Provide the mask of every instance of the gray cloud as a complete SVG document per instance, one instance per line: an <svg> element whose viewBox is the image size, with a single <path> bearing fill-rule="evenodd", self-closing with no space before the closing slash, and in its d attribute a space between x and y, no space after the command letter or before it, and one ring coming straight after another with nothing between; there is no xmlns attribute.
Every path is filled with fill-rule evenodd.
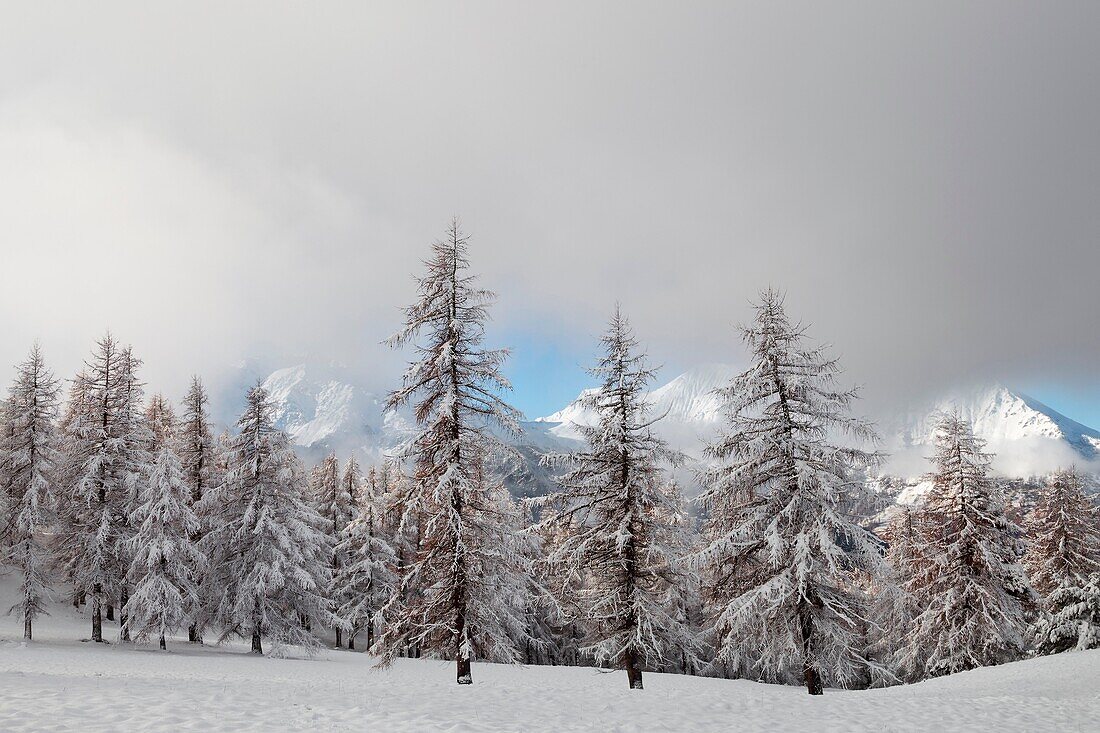
<svg viewBox="0 0 1100 733"><path fill-rule="evenodd" d="M748 300L766 284L786 288L790 305L842 354L851 374L879 405L978 377L1094 385L1100 345L1096 332L1100 221L1100 55L1100 5L1068 2L1054 6L993 2L897 4L636 4L333 5L204 4L8 8L0 22L0 327L0 364L15 362L38 336L62 372L69 372L107 325L146 356L148 378L178 392L191 370L215 372L248 353L354 360L384 384L400 361L377 344L394 326L418 260L453 212L463 215L485 283L501 294L497 323L586 350L615 299L622 301L656 359L674 367L741 356L731 325L748 317Z"/></svg>

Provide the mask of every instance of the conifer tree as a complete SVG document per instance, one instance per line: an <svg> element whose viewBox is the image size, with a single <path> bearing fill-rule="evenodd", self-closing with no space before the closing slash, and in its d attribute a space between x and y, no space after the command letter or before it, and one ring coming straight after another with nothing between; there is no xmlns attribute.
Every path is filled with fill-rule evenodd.
<svg viewBox="0 0 1100 733"><path fill-rule="evenodd" d="M871 683L877 686L898 683L897 656L919 610L906 588L926 561L921 551L922 542L917 529L917 513L912 507L901 505L881 533L886 545L886 558L888 567L883 574L871 581L875 591L869 628L869 658L875 663L871 665Z"/></svg>
<svg viewBox="0 0 1100 733"><path fill-rule="evenodd" d="M1042 596L1042 608L1032 630L1039 653L1048 654L1075 649L1086 649L1100 646L1100 593L1098 587L1100 568L1100 511L1084 493L1084 480L1075 468L1055 472L1048 480L1025 522L1029 545L1024 562L1034 588Z"/></svg>
<svg viewBox="0 0 1100 733"><path fill-rule="evenodd" d="M1025 649L1025 604L1034 602L1034 595L1019 560L1023 550L1019 530L1006 518L988 471L993 456L983 451L984 442L974 436L970 425L956 414L942 416L934 438L934 470L928 477L932 484L918 519L923 554L928 558L905 586L920 611L902 649L899 666L909 680L942 675L1018 659Z"/></svg>
<svg viewBox="0 0 1100 733"><path fill-rule="evenodd" d="M11 546L14 527L16 507L15 490L13 479L13 468L10 464L10 457L1 447L12 439L13 422L12 407L7 399L0 400L0 550Z"/></svg>
<svg viewBox="0 0 1100 733"><path fill-rule="evenodd" d="M176 447L178 428L178 420L173 407L163 394L155 394L150 399L145 411L146 426L149 433L150 449L153 454L157 454L164 447Z"/></svg>
<svg viewBox="0 0 1100 733"><path fill-rule="evenodd" d="M104 608L120 589L125 570L120 552L120 545L132 481L124 420L120 420L120 413L127 409L128 393L123 375L124 351L109 333L97 343L91 359L79 375L73 388L66 434L65 496L59 551L69 578L91 605L92 641L103 642L102 625Z"/></svg>
<svg viewBox="0 0 1100 733"><path fill-rule="evenodd" d="M1100 511L1085 494L1083 479L1075 468L1054 472L1040 492L1037 502L1024 521L1029 546L1024 560L1032 585L1041 596L1045 597L1063 585L1078 586L1093 572L1100 572Z"/></svg>
<svg viewBox="0 0 1100 733"><path fill-rule="evenodd" d="M686 652L693 656L698 644L683 618L682 592L686 581L677 565L687 553L689 540L683 526L682 502L676 486L663 475L660 464L678 465L684 459L654 434L645 395L655 372L648 367L628 323L617 309L601 342L604 352L590 373L601 381L599 388L585 392L581 403L596 415L596 426L577 426L589 447L577 453L547 456L549 464L570 469L558 481L562 490L538 502L544 513L540 529L557 532L562 538L548 560L564 569L557 592L576 591L588 631L582 653L591 655L600 666L613 665L626 671L630 689L643 689L642 668L658 668Z"/></svg>
<svg viewBox="0 0 1100 733"><path fill-rule="evenodd" d="M39 346L35 344L27 360L18 366L15 380L9 391L5 406L7 419L0 451L11 501L6 550L6 561L20 570L22 576L18 599L8 613L18 612L24 620L24 639L31 641L34 618L45 612L45 605L50 596L50 584L48 576L49 552L41 532L54 524L56 508L56 482L61 460L55 423L58 410L59 382L45 365Z"/></svg>
<svg viewBox="0 0 1100 733"><path fill-rule="evenodd" d="M154 440L156 460L142 486L132 519L135 529L128 548L132 558L130 578L135 590L126 603L126 628L138 642L156 636L161 650L166 649L166 636L179 628L198 602L196 576L205 566L205 558L191 540L198 527L198 519L190 505L188 489L184 481L183 470L174 448L175 441L169 432Z"/></svg>
<svg viewBox="0 0 1100 733"><path fill-rule="evenodd" d="M152 428L142 408L144 384L139 381L137 373L143 362L133 354L132 347L127 346L121 350L119 378L121 397L115 418L122 458L124 490L120 496L118 525L120 530L117 551L121 576L119 583L119 607L120 641L130 641L130 626L127 622L127 607L130 591L129 577L133 558L133 542L137 529L134 518L141 501L153 462L152 448L155 444ZM158 409L164 414L158 414L158 429L170 431L174 429L174 416L168 403L162 399Z"/></svg>
<svg viewBox="0 0 1100 733"><path fill-rule="evenodd" d="M1038 619L1033 630L1038 654L1058 653L1074 649L1083 650L1100 648L1100 572L1093 572L1085 578L1067 582L1056 589L1047 597L1046 606L1048 610Z"/></svg>
<svg viewBox="0 0 1100 733"><path fill-rule="evenodd" d="M316 648L319 642L302 626L301 618L327 626L344 625L331 611L327 594L332 580L327 565L333 549L322 528L322 519L305 499L306 475L286 436L271 423L271 407L266 390L259 384L249 390L247 407L237 423L239 433L227 440L227 472L221 485L204 496L201 509L211 524L202 547L211 561L211 570L206 575L207 597L218 599L213 608L214 621L222 630L222 640L234 634L252 639L252 652L263 654L262 639L266 636L276 641L272 654L281 654L288 645Z"/></svg>
<svg viewBox="0 0 1100 733"><path fill-rule="evenodd" d="M356 495L354 518L342 529L337 549L342 561L334 580L334 596L339 604L337 614L350 624L348 648L354 649L355 637L362 631L366 631L366 650L370 650L374 643L374 635L379 613L385 604L389 602L395 590L397 557L384 535L385 486L375 479L377 472L372 467L370 480L364 482L358 464L354 458L349 458L341 480L341 491Z"/></svg>
<svg viewBox="0 0 1100 733"><path fill-rule="evenodd" d="M188 491L188 505L196 514L199 523L190 540L196 547L201 545L206 532L206 524L203 517L197 514L203 496L217 485L220 477L216 444L213 437L208 407L208 398L201 380L196 376L192 380L183 402L183 412L179 427L178 448L183 474L183 479ZM201 630L197 619L193 619L188 629L189 643L201 642ZM206 614L196 613L201 619Z"/></svg>
<svg viewBox="0 0 1100 733"><path fill-rule="evenodd" d="M468 273L467 240L454 220L446 241L433 244L425 276L418 278L418 301L404 310L405 326L388 341L394 347L416 341L417 358L405 373L402 387L389 395L387 410L413 402L417 432L401 454L412 468L410 487L401 500L401 532L413 522L422 522L421 542L413 562L405 569L400 582L405 605L402 615L387 626L383 639L383 663L387 663L411 644L456 660L458 684L472 683L471 662L475 656L515 663L519 658L512 631L522 620L506 599L497 598L495 584L486 582L485 567L507 557L505 532L476 476L487 454L498 442L489 431L492 426L517 432L519 413L503 401L498 392L511 387L500 371L508 351L483 348L484 331L493 294L477 286L475 277Z"/></svg>
<svg viewBox="0 0 1100 733"><path fill-rule="evenodd" d="M822 694L823 684L847 685L864 674L862 630L867 613L865 600L857 585L855 571L861 567L876 576L880 571L879 543L844 510L866 494L860 470L876 461L878 455L832 442L840 434L854 441L872 441L875 437L870 425L849 415L857 391L837 389L838 362L821 347L808 345L804 328L788 320L780 294L771 290L762 293L753 325L740 329L751 354L751 366L716 393L723 402L727 430L705 450L712 467L704 474L705 489L699 499L707 514L704 537L708 543L698 557L708 576L708 593L717 648L716 665L736 674L789 683L801 678L810 694Z"/></svg>
<svg viewBox="0 0 1100 733"><path fill-rule="evenodd" d="M352 491L357 490L358 486L347 487L341 479L338 461L335 453L330 453L313 471L311 477L311 495L322 517L324 530L329 537L334 548L329 565L329 571L333 578L337 577L345 561L344 551L340 547L345 530L354 517L354 501ZM335 644L338 649L342 646L342 629L338 626L335 630ZM335 599L336 588L329 592ZM357 464L354 472L358 472Z"/></svg>

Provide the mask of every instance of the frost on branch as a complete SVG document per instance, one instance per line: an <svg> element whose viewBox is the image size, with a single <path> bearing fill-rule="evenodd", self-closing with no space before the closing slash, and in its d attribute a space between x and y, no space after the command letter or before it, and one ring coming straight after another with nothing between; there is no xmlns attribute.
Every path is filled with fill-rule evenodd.
<svg viewBox="0 0 1100 733"><path fill-rule="evenodd" d="M213 609L214 625L222 629L221 640L235 634L252 639L252 652L261 653L264 636L274 640L273 655L284 654L288 645L315 649L319 643L302 621L329 627L346 626L331 610L328 595L331 584L329 561L334 548L323 530L323 519L305 500L306 481L304 471L285 434L273 426L268 395L259 384L248 391L248 404L237 424L239 433L227 440L227 470L222 484L202 498L202 513L210 519L210 528L202 547L211 559L211 570L205 578L205 597L216 599Z"/></svg>
<svg viewBox="0 0 1100 733"><path fill-rule="evenodd" d="M882 574L879 544L845 509L866 497L862 469L875 463L879 455L833 442L838 435L857 441L874 441L872 426L848 414L857 391L837 389L838 363L819 346L809 346L803 328L789 322L779 293L763 292L753 325L741 329L752 356L750 367L717 392L724 403L726 430L705 452L712 465L704 474L705 489L699 499L708 516L704 529L706 546L697 558L705 571L712 626L717 645L716 669L729 674L785 683L803 680L811 694L820 694L823 685L851 685L863 679L867 664L862 652L868 605L859 587L857 571Z"/></svg>
<svg viewBox="0 0 1100 733"><path fill-rule="evenodd" d="M485 462L493 451L503 449L490 430L518 431L518 412L502 400L498 393L511 387L500 371L508 351L486 349L482 346L492 293L476 286L476 278L468 273L467 240L454 221L445 241L433 245L424 276L418 278L418 300L404 310L405 326L389 340L394 347L414 342L416 358L408 367L401 387L389 396L387 410L412 403L418 431L400 454L411 471L407 488L399 497L400 522L397 535L415 531L419 541L409 563L403 567L398 592L383 611L388 623L381 641L384 664L411 647L456 660L458 683L471 682L470 662L475 656L502 662L520 662L520 649L526 641L526 574L520 553L513 552L510 514L517 509L500 500L496 479L485 472Z"/></svg>
<svg viewBox="0 0 1100 733"><path fill-rule="evenodd" d="M695 662L700 645L686 622L685 589L691 584L681 564L690 542L678 487L662 473L661 464L679 465L683 458L652 432L652 424L661 417L650 417L645 395L653 376L626 320L617 309L601 342L604 352L590 373L602 381L597 389L586 391L581 401L598 417L595 426L576 426L589 446L578 453L547 456L547 462L568 470L558 481L561 491L533 503L544 513L537 531L557 539L546 562L559 582L553 589L566 607L578 608L585 633L580 651L600 664L625 669L631 689L642 689L642 671Z"/></svg>
<svg viewBox="0 0 1100 733"><path fill-rule="evenodd" d="M1019 659L1025 648L1025 606L1037 600L1019 561L1023 549L1019 529L1008 520L987 471L993 456L983 452L983 442L974 436L970 425L955 413L942 416L934 438L933 472L928 476L933 485L916 519L922 552L927 558L905 584L919 611L899 653L898 667L910 681Z"/></svg>

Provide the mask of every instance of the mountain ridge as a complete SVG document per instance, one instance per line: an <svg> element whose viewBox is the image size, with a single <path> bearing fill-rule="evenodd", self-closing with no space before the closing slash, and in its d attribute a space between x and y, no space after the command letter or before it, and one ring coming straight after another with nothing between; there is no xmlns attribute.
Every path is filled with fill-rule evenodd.
<svg viewBox="0 0 1100 733"><path fill-rule="evenodd" d="M938 412L954 409L973 423L976 435L987 441L990 451L1002 454L1002 474L1023 477L1047 473L1052 462L1091 462L1100 458L1100 431L1073 420L1035 398L995 382L977 388L957 391L922 407L902 412L883 426L882 448L893 457L882 473L914 478L927 470L927 455ZM354 371L346 367L302 364L271 370L261 381L270 393L276 425L286 431L305 458L317 461L325 452L352 453L373 463L391 454L414 433L413 419L407 409L384 410L385 397L358 386ZM647 396L653 415L665 415L656 428L664 438L698 462L702 460L702 446L715 435L723 419L721 402L714 390L728 384L738 369L726 363L700 364L651 389ZM547 478L537 459L543 452L575 450L581 443L575 424L592 425L594 418L577 399L552 414L523 423L522 436L502 436L526 457L528 465L521 474L542 484Z"/></svg>

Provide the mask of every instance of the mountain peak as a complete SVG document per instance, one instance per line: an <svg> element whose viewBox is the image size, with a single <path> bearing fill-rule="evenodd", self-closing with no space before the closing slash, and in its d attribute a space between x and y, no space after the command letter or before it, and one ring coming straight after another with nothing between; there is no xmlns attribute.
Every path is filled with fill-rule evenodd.
<svg viewBox="0 0 1100 733"><path fill-rule="evenodd" d="M1001 383L992 383L961 391L956 391L927 406L902 417L892 432L899 448L931 445L939 414L954 411L971 424L976 436L986 441L994 452L1017 449L1024 443L1044 443L1068 445L1081 459L1092 460L1100 453L1100 432L1075 421L1036 399Z"/></svg>

